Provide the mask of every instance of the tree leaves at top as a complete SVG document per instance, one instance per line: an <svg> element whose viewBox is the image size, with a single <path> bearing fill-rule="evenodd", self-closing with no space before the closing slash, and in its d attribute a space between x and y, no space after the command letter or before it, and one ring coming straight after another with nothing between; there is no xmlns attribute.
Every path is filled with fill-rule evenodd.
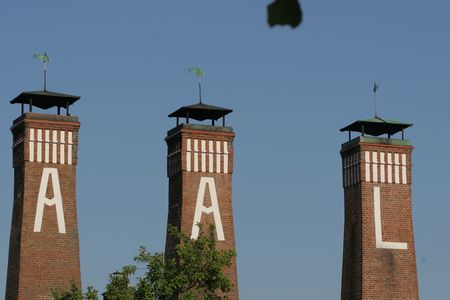
<svg viewBox="0 0 450 300"><path fill-rule="evenodd" d="M52 290L52 296L54 300L98 300L98 292L91 286L90 285L87 289L87 293L83 294L74 281L72 281L69 289L60 293L56 290Z"/></svg>
<svg viewBox="0 0 450 300"><path fill-rule="evenodd" d="M294 28L300 25L303 19L303 15L300 4L298 0L276 0L268 6L268 22L271 27L278 25L288 25Z"/></svg>
<svg viewBox="0 0 450 300"><path fill-rule="evenodd" d="M146 272L144 277L138 279L136 287L136 299L155 300L179 299L184 300L201 300L199 299L209 300L228 299L227 295L232 289L232 283L224 274L223 269L230 266L232 258L235 256L235 252L231 250L227 251L218 251L216 248L216 241L214 237L214 226L210 226L209 235L204 235L200 224L201 231L198 239L194 240L181 233L174 227L169 228L170 234L179 241L175 251L175 257L166 257L161 253L150 254L144 247L141 247L139 255L135 257L135 261L140 264L144 264Z"/></svg>
<svg viewBox="0 0 450 300"><path fill-rule="evenodd" d="M200 230L199 238L195 240L184 234L180 233L176 227L169 227L169 233L178 242L174 253L168 256L163 253L150 253L145 247L141 247L139 253L134 259L137 264L123 267L120 272L115 272L109 275L109 282L103 295L104 299L109 300L215 300L228 299L228 293L232 290L233 286L230 280L224 273L224 269L231 266L232 260L236 253L232 250L216 250L215 229L211 224L208 235L204 233L201 224L199 224ZM98 300L97 291L89 287L87 293L83 295L74 282L67 291L60 293L52 291L54 300ZM142 277L135 277L137 270L146 270ZM136 282L135 286L131 282Z"/></svg>
<svg viewBox="0 0 450 300"><path fill-rule="evenodd" d="M130 276L134 275L137 269L137 267L133 265L128 266L124 266L121 272L115 272L109 275L109 282L106 288L106 292L103 295L104 299L111 300L122 300L135 299L135 289L131 283Z"/></svg>

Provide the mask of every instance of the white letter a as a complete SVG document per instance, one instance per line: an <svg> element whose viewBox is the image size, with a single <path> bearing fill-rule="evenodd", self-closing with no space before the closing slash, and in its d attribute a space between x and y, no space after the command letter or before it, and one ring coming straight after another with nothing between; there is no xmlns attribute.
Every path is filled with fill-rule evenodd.
<svg viewBox="0 0 450 300"><path fill-rule="evenodd" d="M65 234L66 232L61 192L60 187L58 171L56 168L43 168L43 174L41 180L38 198L34 227L34 232L41 232L42 221L43 217L44 209L44 205L52 206L56 204L56 209L59 233ZM53 199L47 199L46 194L49 180L50 176L52 178L53 194Z"/></svg>
<svg viewBox="0 0 450 300"><path fill-rule="evenodd" d="M197 198L193 225L192 230L191 239L197 239L199 234L199 228L197 224L200 223L202 214L203 212L207 214L213 213L215 222L215 225L217 233L217 237L220 242L225 240L218 203L217 195L214 178L212 177L201 177ZM211 204L208 208L204 206L204 200L206 185L208 185L210 193Z"/></svg>

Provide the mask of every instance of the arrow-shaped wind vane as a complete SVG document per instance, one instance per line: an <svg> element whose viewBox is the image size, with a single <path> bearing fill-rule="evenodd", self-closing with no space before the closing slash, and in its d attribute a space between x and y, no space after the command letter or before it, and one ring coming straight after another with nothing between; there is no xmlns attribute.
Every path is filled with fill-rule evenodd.
<svg viewBox="0 0 450 300"><path fill-rule="evenodd" d="M378 82L374 81L373 91L374 95L374 107L375 117L377 117L377 101L376 94L377 96L377 91L379 88Z"/></svg>
<svg viewBox="0 0 450 300"><path fill-rule="evenodd" d="M202 103L201 90L201 79L204 75L204 70L199 67L192 67L194 68L189 68L189 73L191 73L197 76L198 80L199 90L199 102Z"/></svg>
<svg viewBox="0 0 450 300"><path fill-rule="evenodd" d="M47 71L47 64L50 60L50 58L45 51L43 54L39 53L33 54L33 58L37 59L43 63L44 63L44 91L46 91Z"/></svg>

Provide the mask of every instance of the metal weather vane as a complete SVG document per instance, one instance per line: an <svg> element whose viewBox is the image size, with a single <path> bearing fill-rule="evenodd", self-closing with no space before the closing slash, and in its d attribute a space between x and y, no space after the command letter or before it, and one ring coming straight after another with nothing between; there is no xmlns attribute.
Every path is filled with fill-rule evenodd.
<svg viewBox="0 0 450 300"><path fill-rule="evenodd" d="M44 54L39 53L33 54L33 58L37 59L43 63L44 63L44 91L46 91L47 73L47 64L50 60L50 59L46 52L42 53Z"/></svg>
<svg viewBox="0 0 450 300"><path fill-rule="evenodd" d="M202 103L201 79L204 75L204 70L199 67L192 67L194 68L189 68L189 73L191 73L197 76L198 80L199 92L199 103Z"/></svg>
<svg viewBox="0 0 450 300"><path fill-rule="evenodd" d="M377 115L377 91L379 88L378 82L374 81L373 91L374 95L374 113L375 117L379 117Z"/></svg>

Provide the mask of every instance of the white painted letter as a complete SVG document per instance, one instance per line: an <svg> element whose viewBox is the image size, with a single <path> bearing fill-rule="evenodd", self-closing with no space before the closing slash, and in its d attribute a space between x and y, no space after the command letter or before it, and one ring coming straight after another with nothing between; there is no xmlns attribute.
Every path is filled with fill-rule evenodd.
<svg viewBox="0 0 450 300"><path fill-rule="evenodd" d="M56 209L59 233L65 234L66 232L61 192L60 188L58 170L55 168L43 168L43 174L41 180L38 198L35 220L34 228L34 232L41 232L42 218L43 220L44 205L52 206L56 204ZM53 194L53 199L47 199L46 194L49 180L50 176L52 178Z"/></svg>
<svg viewBox="0 0 450 300"><path fill-rule="evenodd" d="M203 212L207 214L213 213L214 217L218 240L223 242L225 239L221 219L216 190L214 178L212 177L201 177L196 203L196 207L192 229L191 239L197 239L199 234L199 228L197 224L200 223L202 214ZM204 206L204 200L206 185L208 185L210 193L211 204L208 208Z"/></svg>
<svg viewBox="0 0 450 300"><path fill-rule="evenodd" d="M406 250L407 248L407 243L395 242L389 242L383 241L382 236L381 210L380 195L380 187L374 187L374 210L375 226L376 244L376 248L391 249L399 249Z"/></svg>

